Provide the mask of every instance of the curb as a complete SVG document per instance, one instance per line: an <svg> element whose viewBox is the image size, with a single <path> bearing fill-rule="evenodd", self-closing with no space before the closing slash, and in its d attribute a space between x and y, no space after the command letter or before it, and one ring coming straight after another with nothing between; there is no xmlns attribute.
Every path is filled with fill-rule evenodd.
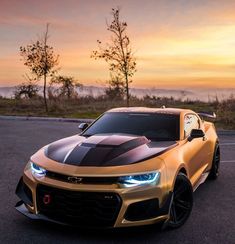
<svg viewBox="0 0 235 244"><path fill-rule="evenodd" d="M42 117L24 116L0 116L0 120L12 120L29 121L42 121L59 122L64 122L81 123L90 123L94 121L94 119L82 119L70 118L66 118L48 117Z"/></svg>

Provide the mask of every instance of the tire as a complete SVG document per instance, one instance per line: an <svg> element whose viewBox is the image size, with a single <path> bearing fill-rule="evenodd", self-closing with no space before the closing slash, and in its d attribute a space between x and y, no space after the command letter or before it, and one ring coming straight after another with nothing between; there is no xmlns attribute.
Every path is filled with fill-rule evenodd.
<svg viewBox="0 0 235 244"><path fill-rule="evenodd" d="M219 175L220 158L220 148L218 142L215 146L214 154L212 162L212 166L209 174L208 179L213 180L217 179Z"/></svg>
<svg viewBox="0 0 235 244"><path fill-rule="evenodd" d="M191 183L185 174L181 173L179 173L176 179L173 192L173 196L172 203L170 209L170 217L166 226L173 229L181 227L186 221L189 217L193 206L193 191Z"/></svg>

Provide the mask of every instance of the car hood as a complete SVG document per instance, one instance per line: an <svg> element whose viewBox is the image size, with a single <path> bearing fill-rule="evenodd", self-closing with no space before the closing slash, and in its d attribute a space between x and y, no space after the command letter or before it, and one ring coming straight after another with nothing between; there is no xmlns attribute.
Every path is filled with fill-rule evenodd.
<svg viewBox="0 0 235 244"><path fill-rule="evenodd" d="M116 166L132 164L157 156L176 146L178 144L174 141L165 141L155 142L149 140L143 136L137 136L117 134L113 135L108 134L89 136L88 138L78 135L66 138L52 143L47 146L45 150L45 156L60 163L81 166Z"/></svg>
<svg viewBox="0 0 235 244"><path fill-rule="evenodd" d="M60 163L79 166L98 166L102 167L107 166L114 166L127 165L140 162L162 154L178 144L174 141L161 141L157 142L148 140L145 136L138 136L118 134L100 134L88 137L84 137L78 135L66 138L52 143L47 146L45 150L45 156Z"/></svg>

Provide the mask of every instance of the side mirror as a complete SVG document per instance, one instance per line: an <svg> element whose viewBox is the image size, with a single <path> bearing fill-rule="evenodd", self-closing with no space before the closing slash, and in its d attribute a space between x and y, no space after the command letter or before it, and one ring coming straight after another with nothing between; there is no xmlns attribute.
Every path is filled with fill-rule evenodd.
<svg viewBox="0 0 235 244"><path fill-rule="evenodd" d="M78 128L82 131L84 131L88 126L88 124L86 123L83 123L79 124Z"/></svg>
<svg viewBox="0 0 235 244"><path fill-rule="evenodd" d="M205 136L205 132L204 134L203 130L199 129L192 129L192 131L191 132L188 140L191 141L196 138L203 138Z"/></svg>

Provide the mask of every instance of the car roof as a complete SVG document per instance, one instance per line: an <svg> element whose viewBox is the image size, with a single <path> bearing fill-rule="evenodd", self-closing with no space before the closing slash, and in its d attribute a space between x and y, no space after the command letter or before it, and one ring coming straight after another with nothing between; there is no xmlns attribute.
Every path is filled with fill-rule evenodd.
<svg viewBox="0 0 235 244"><path fill-rule="evenodd" d="M164 108L166 107L158 108L140 107L121 107L119 108L114 108L107 111L108 112L115 112L132 113L159 113L172 114L176 114L178 115L182 113L194 113L193 111L188 109L174 108Z"/></svg>

